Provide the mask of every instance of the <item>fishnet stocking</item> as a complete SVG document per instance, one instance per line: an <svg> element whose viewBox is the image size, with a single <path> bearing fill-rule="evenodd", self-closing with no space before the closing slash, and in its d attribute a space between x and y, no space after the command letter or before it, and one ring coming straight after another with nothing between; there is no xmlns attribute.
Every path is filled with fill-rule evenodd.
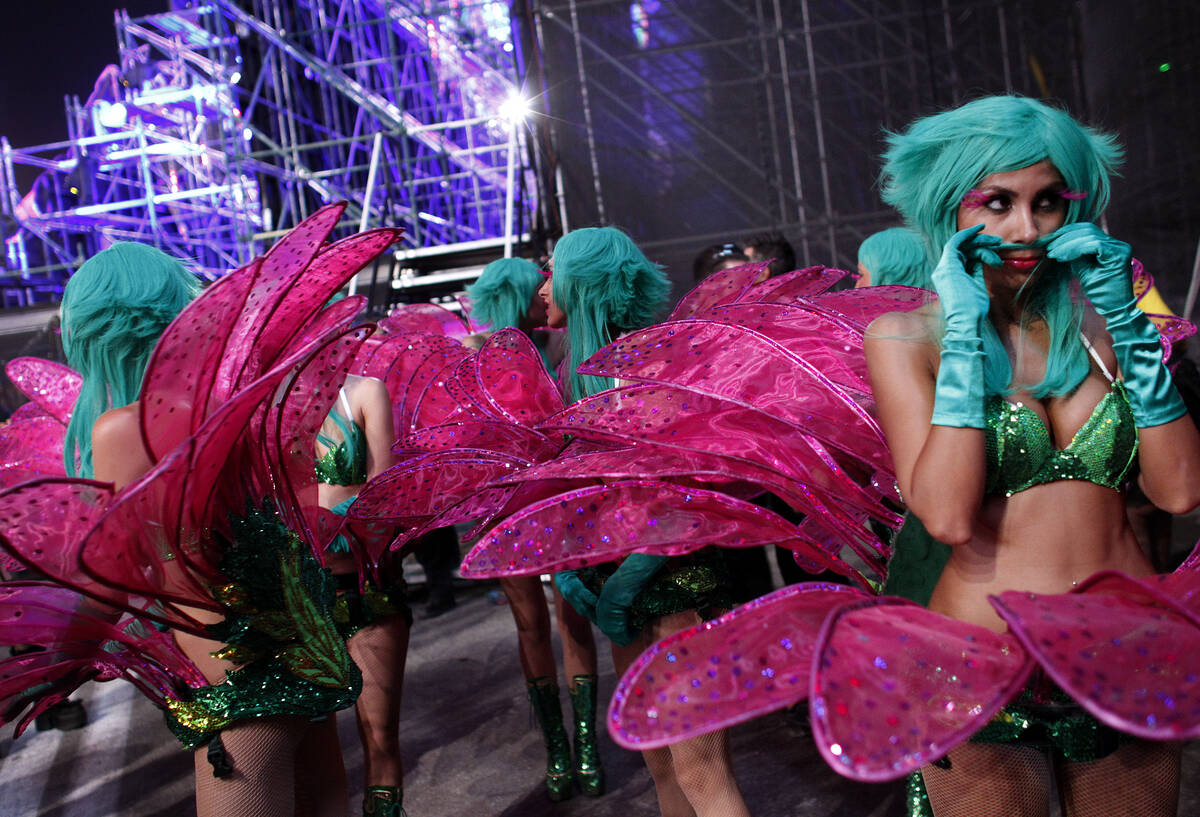
<svg viewBox="0 0 1200 817"><path fill-rule="evenodd" d="M207 746L194 752L197 817L292 817L296 812L294 784L295 753L310 723L296 716L268 718L236 724L221 732L222 741L233 765L233 772L229 777L215 778L207 758Z"/></svg>
<svg viewBox="0 0 1200 817"><path fill-rule="evenodd" d="M399 728L401 696L410 632L409 624L403 615L394 615L374 623L358 631L347 643L350 655L362 673L363 687L355 707L358 730L364 751L365 786L380 785L401 787L403 772L399 744Z"/></svg>
<svg viewBox="0 0 1200 817"><path fill-rule="evenodd" d="M934 817L1048 817L1051 782L1051 767L1046 754L1038 749L1024 746L965 743L948 754L950 769L928 766L921 769Z"/></svg>
<svg viewBox="0 0 1200 817"><path fill-rule="evenodd" d="M660 749L642 753L655 785L662 817L750 817L733 772L727 733L718 731ZM639 654L652 643L680 630L700 623L701 617L694 611L686 611L658 618L649 625L641 637L628 646L613 645L614 668L621 675Z"/></svg>
<svg viewBox="0 0 1200 817"><path fill-rule="evenodd" d="M1108 756L1090 763L1062 763L1056 766L1062 808L1065 817L1175 817L1179 802L1181 745L1172 743L1137 741L1123 746Z"/></svg>

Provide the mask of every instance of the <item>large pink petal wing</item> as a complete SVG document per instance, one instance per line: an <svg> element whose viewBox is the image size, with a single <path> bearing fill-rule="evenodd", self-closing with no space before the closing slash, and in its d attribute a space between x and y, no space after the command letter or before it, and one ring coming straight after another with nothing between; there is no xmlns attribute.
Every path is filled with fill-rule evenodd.
<svg viewBox="0 0 1200 817"><path fill-rule="evenodd" d="M15 386L32 402L40 407L64 425L68 424L79 394L82 378L76 371L60 363L35 357L19 357L11 360L5 366L6 373Z"/></svg>
<svg viewBox="0 0 1200 817"><path fill-rule="evenodd" d="M816 744L830 766L842 775L865 782L897 779L942 756L974 734L1016 694L1028 678L1034 664L1013 636L945 617L905 600L890 597L865 600L842 608L828 618L816 645L810 702L810 713Z"/></svg>
<svg viewBox="0 0 1200 817"><path fill-rule="evenodd" d="M66 427L57 419L48 415L13 422L0 426L0 468L19 468L49 476L65 475L63 456Z"/></svg>
<svg viewBox="0 0 1200 817"><path fill-rule="evenodd" d="M448 423L489 418L489 414L472 397L470 393L458 380L458 374L464 367L459 365L465 362L466 354L463 359L454 360L440 371L429 378L416 401L409 431ZM419 381L414 377L413 386Z"/></svg>
<svg viewBox="0 0 1200 817"><path fill-rule="evenodd" d="M243 371L254 359L254 349L260 345L265 333L269 343L285 343L291 338L289 333L267 331L277 310L291 287L298 283L328 235L335 227L346 205L342 202L325 206L298 224L269 248L262 258L253 284L231 330L217 378L217 389L210 404L218 404L229 397L239 384L255 377L252 371L244 375Z"/></svg>
<svg viewBox="0 0 1200 817"><path fill-rule="evenodd" d="M808 361L792 353L770 337L743 327L696 320L656 325L610 344L584 363L580 371L627 380L670 386L728 401L764 413L870 464L872 468L891 468L890 454L876 422L861 405ZM867 383L857 384L865 392Z"/></svg>
<svg viewBox="0 0 1200 817"><path fill-rule="evenodd" d="M219 404L213 394L228 395L228 388L220 388L217 381L220 363L234 325L251 289L260 263L256 261L229 274L210 286L172 321L158 341L143 378L139 399L143 438L153 458L158 460L201 426L208 411Z"/></svg>
<svg viewBox="0 0 1200 817"><path fill-rule="evenodd" d="M329 542L321 540L320 509L315 471L316 434L336 401L350 365L371 327L344 330L340 336L314 339L296 377L292 378L284 393L275 397L267 417L265 451L273 478L275 504L284 523L320 552Z"/></svg>
<svg viewBox="0 0 1200 817"><path fill-rule="evenodd" d="M384 520L411 525L426 521L485 488L493 479L529 464L523 460L496 452L455 449L416 457L394 466L367 483L348 512L351 517L367 520Z"/></svg>
<svg viewBox="0 0 1200 817"><path fill-rule="evenodd" d="M831 523L850 531L860 529L863 521L855 516L865 512L891 524L895 515L884 506L875 487L859 485L832 459L823 455L806 434L766 413L676 388L639 385L608 390L577 402L538 426L542 432L556 431L584 438L642 443L720 455L775 472L779 478L791 482L810 499L803 511L818 512L831 517ZM858 532L873 540L864 530Z"/></svg>
<svg viewBox="0 0 1200 817"><path fill-rule="evenodd" d="M872 320L887 312L906 312L928 304L936 297L927 290L908 286L886 285L828 292L809 298L810 304L826 309L864 331Z"/></svg>
<svg viewBox="0 0 1200 817"><path fill-rule="evenodd" d="M686 318L717 305L735 300L762 275L769 265L769 262L755 262L719 271L709 276L680 299L670 316L671 321Z"/></svg>
<svg viewBox="0 0 1200 817"><path fill-rule="evenodd" d="M444 336L428 334L420 334L397 338L376 354L381 358L387 355L390 359L379 376L383 379L393 404L393 416L396 433L398 438L412 430L412 416L415 411L420 395L428 381L451 362L458 362L469 353L459 342Z"/></svg>
<svg viewBox="0 0 1200 817"><path fill-rule="evenodd" d="M489 578L513 575L534 575L609 561L632 550L665 554L683 554L711 544L745 548L794 538L796 527L769 510L720 493L652 480L635 480L587 487L543 500L502 521L469 552L460 569L464 577Z"/></svg>
<svg viewBox="0 0 1200 817"><path fill-rule="evenodd" d="M457 313L444 307L430 303L399 305L387 316L379 321L380 327L389 334L401 336L416 332L441 334L459 341L469 333L466 321Z"/></svg>
<svg viewBox="0 0 1200 817"><path fill-rule="evenodd" d="M531 426L562 410L563 404L561 393L547 370L537 349L527 336L514 329L505 329L491 335L474 358L474 373L488 402L501 417L525 426Z"/></svg>
<svg viewBox="0 0 1200 817"><path fill-rule="evenodd" d="M633 663L620 680L608 710L609 731L619 745L632 750L648 750L740 723L795 703L809 695L814 643L825 619L835 609L863 598L863 593L843 585L810 583L789 586L741 606L717 619L674 634L649 648Z"/></svg>
<svg viewBox="0 0 1200 817"><path fill-rule="evenodd" d="M463 448L487 450L507 454L532 462L541 461L554 456L562 447L561 442L522 425L494 420L471 420L423 428L411 433L396 443L394 450L398 452L429 452Z"/></svg>
<svg viewBox="0 0 1200 817"><path fill-rule="evenodd" d="M745 291L738 300L784 303L788 303L822 293L850 274L847 271L819 266L798 269L772 278Z"/></svg>
<svg viewBox="0 0 1200 817"><path fill-rule="evenodd" d="M1200 622L1195 614L1171 598L1156 581L1142 582L1121 574L1107 573L1094 576L1070 594L1046 595L1009 591L990 599L1013 632L1059 686L1099 720L1123 732L1153 740L1182 740L1200 737Z"/></svg>
<svg viewBox="0 0 1200 817"><path fill-rule="evenodd" d="M111 485L102 482L61 477L40 479L20 485L0 493L0 544L19 566L33 569L74 591L97 597L118 606L125 606L125 593L98 585L80 570L79 555L82 541L107 510L112 500Z"/></svg>

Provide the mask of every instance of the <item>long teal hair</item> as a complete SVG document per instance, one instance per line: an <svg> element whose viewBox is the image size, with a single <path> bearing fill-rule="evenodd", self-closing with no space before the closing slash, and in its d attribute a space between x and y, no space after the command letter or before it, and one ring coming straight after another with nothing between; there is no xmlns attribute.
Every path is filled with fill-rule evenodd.
<svg viewBox="0 0 1200 817"><path fill-rule="evenodd" d="M567 316L570 373L566 388L569 398L577 400L611 387L612 379L580 374L576 371L580 364L620 334L649 325L666 304L670 289L670 282L660 266L648 260L626 233L613 227L579 229L568 233L556 244L553 256L553 301Z"/></svg>
<svg viewBox="0 0 1200 817"><path fill-rule="evenodd" d="M533 262L522 258L502 258L489 263L475 282L465 289L471 301L471 316L477 324L486 324L491 330L498 330L508 327L518 327L529 308L531 301L545 280L538 268Z"/></svg>
<svg viewBox="0 0 1200 817"><path fill-rule="evenodd" d="M930 267L924 237L912 230L901 227L894 227L877 232L867 237L859 246L857 259L869 272L871 285L904 285L928 289L932 287Z"/></svg>
<svg viewBox="0 0 1200 817"><path fill-rule="evenodd" d="M92 427L99 416L109 409L137 401L147 363L156 343L168 325L200 291L199 281L178 260L153 247L122 241L91 257L69 280L63 296L61 321L63 345L68 364L82 375L81 389L65 436L64 461L67 475L92 477Z"/></svg>
<svg viewBox="0 0 1200 817"><path fill-rule="evenodd" d="M1018 96L990 96L973 101L958 108L917 120L904 133L888 133L881 182L883 200L901 212L907 224L925 238L928 264L931 270L947 240L956 232L958 208L964 196L989 175L1020 169L1047 160L1062 174L1066 187L1086 195L1068 200L1065 223L1098 220L1110 197L1110 178L1120 165L1124 154L1114 137L1081 124L1067 113L1032 99ZM1040 270L1026 312L1047 322L1050 342L1045 378L1030 388L1037 397L1070 393L1084 378L1090 366L1079 338L1083 310L1071 294L1071 278L1065 266L1046 262ZM988 394L1004 394L1013 390L1011 364L990 320L984 326L985 388Z"/></svg>

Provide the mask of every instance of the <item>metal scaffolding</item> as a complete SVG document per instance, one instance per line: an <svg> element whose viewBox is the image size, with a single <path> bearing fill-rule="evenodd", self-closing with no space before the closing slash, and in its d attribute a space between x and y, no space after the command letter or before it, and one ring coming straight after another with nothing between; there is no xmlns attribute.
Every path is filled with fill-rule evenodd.
<svg viewBox="0 0 1200 817"><path fill-rule="evenodd" d="M423 270L437 265L432 259L467 252L510 253L528 231L537 196L526 161L523 110L507 3L415 0L212 0L203 4L175 0L173 11L136 19L116 14L120 62L107 68L87 100L67 99L68 140L21 150L1 141L0 210L4 215L10 290L31 291L35 282L52 295L81 260L115 239L151 242L216 274L245 262L277 236L329 200L349 200L345 229L403 225L407 245L385 277L399 280L413 258ZM31 190L20 190L14 168L23 164L42 170Z"/></svg>
<svg viewBox="0 0 1200 817"><path fill-rule="evenodd" d="M1028 0L860 0L538 0L532 3L547 54L548 100L572 224L603 222L624 226L660 259L683 268L701 246L764 231L782 232L795 245L801 262L853 265L857 244L867 235L896 221L879 200L876 183L883 128L901 127L917 115L980 93L1015 92L1060 99L1074 111L1082 112L1076 36L1068 2L1041 3Z"/></svg>

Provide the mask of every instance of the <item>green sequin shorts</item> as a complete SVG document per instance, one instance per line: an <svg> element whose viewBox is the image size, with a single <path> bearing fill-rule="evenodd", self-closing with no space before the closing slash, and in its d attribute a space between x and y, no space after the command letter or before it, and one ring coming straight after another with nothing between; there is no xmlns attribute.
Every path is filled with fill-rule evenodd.
<svg viewBox="0 0 1200 817"><path fill-rule="evenodd" d="M694 610L705 620L714 618L734 606L731 578L720 548L709 547L684 556L670 558L655 576L652 582L635 597L631 606L630 620L633 627L640 629L652 620L683 611ZM598 595L608 577L616 571L618 564L606 563L594 567L581 569L579 576L584 585Z"/></svg>
<svg viewBox="0 0 1200 817"><path fill-rule="evenodd" d="M360 589L357 574L335 574L334 578L337 585L337 599L333 613L334 620L347 638L364 627L394 615L402 615L411 627L413 616L408 600L407 585L402 576L385 588L377 588L369 582L364 589Z"/></svg>

